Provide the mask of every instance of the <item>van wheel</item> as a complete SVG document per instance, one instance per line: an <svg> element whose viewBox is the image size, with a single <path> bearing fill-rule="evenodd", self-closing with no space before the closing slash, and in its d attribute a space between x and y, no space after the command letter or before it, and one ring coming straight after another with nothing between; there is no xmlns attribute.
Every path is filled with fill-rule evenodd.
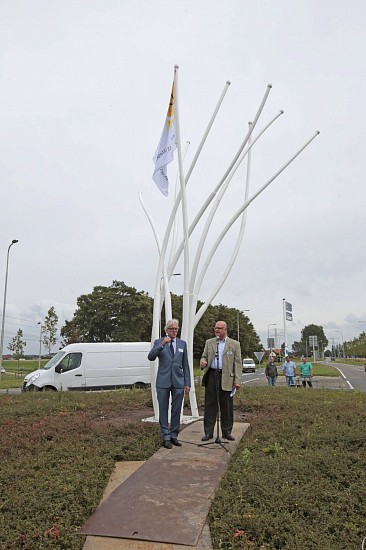
<svg viewBox="0 0 366 550"><path fill-rule="evenodd" d="M57 391L54 387L50 386L44 386L42 390L43 391Z"/></svg>

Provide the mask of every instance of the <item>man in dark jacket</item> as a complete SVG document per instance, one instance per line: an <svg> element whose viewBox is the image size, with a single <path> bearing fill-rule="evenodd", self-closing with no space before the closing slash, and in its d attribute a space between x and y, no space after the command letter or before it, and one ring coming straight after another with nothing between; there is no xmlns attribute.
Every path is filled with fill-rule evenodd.
<svg viewBox="0 0 366 550"><path fill-rule="evenodd" d="M278 375L277 367L276 367L273 356L270 356L267 365L265 369L265 374L267 378L268 382L268 385L275 386Z"/></svg>

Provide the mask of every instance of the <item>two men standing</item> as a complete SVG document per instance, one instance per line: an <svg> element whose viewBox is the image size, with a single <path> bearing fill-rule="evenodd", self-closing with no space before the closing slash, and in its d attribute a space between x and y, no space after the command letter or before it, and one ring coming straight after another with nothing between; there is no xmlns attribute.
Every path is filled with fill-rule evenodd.
<svg viewBox="0 0 366 550"><path fill-rule="evenodd" d="M201 369L205 370L201 384L205 387L204 426L204 435L201 441L207 441L213 438L214 430L220 408L221 415L221 428L223 437L231 442L235 439L232 435L233 421L233 393L240 388L242 372L241 350L239 342L227 337L227 324L223 321L218 321L215 326L215 337L206 341L200 363ZM159 360L156 382L157 397L159 406L159 423L164 447L170 449L174 446L182 446L178 439L181 409L184 393L189 393L191 384L186 342L178 338L179 323L175 318L166 323L166 337L155 340L154 344L148 355L149 361ZM171 421L169 427L168 414L170 396L171 398Z"/></svg>

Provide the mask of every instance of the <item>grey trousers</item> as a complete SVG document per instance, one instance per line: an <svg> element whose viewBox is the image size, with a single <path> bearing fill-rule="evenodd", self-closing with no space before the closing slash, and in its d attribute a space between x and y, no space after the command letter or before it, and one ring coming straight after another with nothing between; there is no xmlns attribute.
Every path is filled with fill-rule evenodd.
<svg viewBox="0 0 366 550"><path fill-rule="evenodd" d="M159 422L162 438L165 441L172 439L176 439L178 437L180 425L180 418L182 403L184 395L184 388L179 389L172 386L169 388L157 388L157 398L159 406ZM171 414L170 427L168 420L168 413L170 394L172 399L171 404Z"/></svg>

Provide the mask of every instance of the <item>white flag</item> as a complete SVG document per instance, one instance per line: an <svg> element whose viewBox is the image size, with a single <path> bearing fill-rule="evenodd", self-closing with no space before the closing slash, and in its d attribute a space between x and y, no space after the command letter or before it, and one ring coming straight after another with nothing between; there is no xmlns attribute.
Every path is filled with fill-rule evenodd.
<svg viewBox="0 0 366 550"><path fill-rule="evenodd" d="M174 160L173 154L177 146L176 141L176 124L174 104L174 83L173 83L168 111L161 138L153 159L155 166L153 175L153 179L160 190L165 196L168 196L168 190L169 182L167 174L167 165Z"/></svg>

